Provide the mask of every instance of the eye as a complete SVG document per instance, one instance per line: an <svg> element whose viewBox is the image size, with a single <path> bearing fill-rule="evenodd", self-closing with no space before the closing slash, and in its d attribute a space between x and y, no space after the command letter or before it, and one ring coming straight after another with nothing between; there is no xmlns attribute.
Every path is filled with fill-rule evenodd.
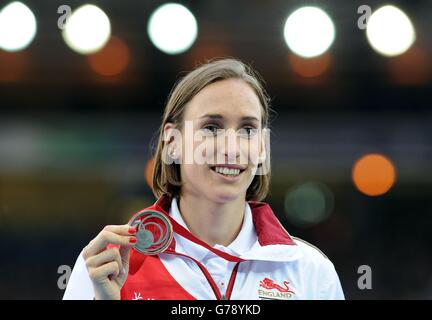
<svg viewBox="0 0 432 320"><path fill-rule="evenodd" d="M212 124L207 124L209 125L205 125L201 130L207 135L216 135L220 129L219 126Z"/></svg>
<svg viewBox="0 0 432 320"><path fill-rule="evenodd" d="M256 135L258 130L256 128L252 127L245 127L238 130L238 134L243 137L248 137L248 138L252 136Z"/></svg>

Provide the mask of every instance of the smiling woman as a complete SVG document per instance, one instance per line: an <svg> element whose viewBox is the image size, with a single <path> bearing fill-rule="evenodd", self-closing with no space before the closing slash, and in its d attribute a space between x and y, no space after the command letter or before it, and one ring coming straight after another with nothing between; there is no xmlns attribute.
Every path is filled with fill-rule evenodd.
<svg viewBox="0 0 432 320"><path fill-rule="evenodd" d="M143 231L141 222L137 227L129 225L108 226L83 249L73 270L64 298L69 299L251 299L343 299L344 297L337 274L331 261L313 246L290 235L277 219L269 204L262 202L268 193L270 170L268 133L270 101L256 73L240 61L233 59L222 59L204 64L188 74L176 85L170 95L160 128L153 175L153 192L158 199L154 205L139 212L157 211L170 221L147 238L157 244L159 233L173 234L171 242L161 251L146 254L134 248Z"/></svg>

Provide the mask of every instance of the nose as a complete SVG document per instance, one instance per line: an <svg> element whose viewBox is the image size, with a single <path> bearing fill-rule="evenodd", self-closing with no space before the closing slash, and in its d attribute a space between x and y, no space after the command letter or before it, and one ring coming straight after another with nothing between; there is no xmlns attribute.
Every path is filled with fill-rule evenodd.
<svg viewBox="0 0 432 320"><path fill-rule="evenodd" d="M222 151L225 157L225 159L229 164L233 164L237 163L237 158L239 157L240 153L239 139L237 135L235 130L231 129L227 129L225 133L224 144L222 147Z"/></svg>

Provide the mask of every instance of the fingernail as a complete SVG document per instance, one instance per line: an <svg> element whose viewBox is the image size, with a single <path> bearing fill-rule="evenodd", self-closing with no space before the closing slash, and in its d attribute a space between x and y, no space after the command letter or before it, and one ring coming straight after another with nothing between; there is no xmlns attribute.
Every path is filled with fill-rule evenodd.
<svg viewBox="0 0 432 320"><path fill-rule="evenodd" d="M131 234L135 234L137 230L137 228L135 227L131 227L128 229L128 233Z"/></svg>
<svg viewBox="0 0 432 320"><path fill-rule="evenodd" d="M131 237L129 240L129 241L131 244L135 244L137 240L136 237Z"/></svg>

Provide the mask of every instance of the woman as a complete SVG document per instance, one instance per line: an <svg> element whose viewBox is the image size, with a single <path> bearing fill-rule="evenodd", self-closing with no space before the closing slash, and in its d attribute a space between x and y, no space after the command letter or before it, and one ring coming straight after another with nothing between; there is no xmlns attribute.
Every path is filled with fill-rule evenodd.
<svg viewBox="0 0 432 320"><path fill-rule="evenodd" d="M137 229L129 224L105 227L81 252L71 276L63 299L280 299L344 299L338 276L333 265L319 250L305 242L290 236L277 219L269 205L263 202L269 187L269 156L267 128L270 108L269 99L258 78L252 69L235 59L223 59L204 64L188 74L174 87L165 109L155 159L153 178L153 191L158 199L154 205L148 208L166 214L175 225L174 236L165 252L154 255L146 255L135 250Z"/></svg>

